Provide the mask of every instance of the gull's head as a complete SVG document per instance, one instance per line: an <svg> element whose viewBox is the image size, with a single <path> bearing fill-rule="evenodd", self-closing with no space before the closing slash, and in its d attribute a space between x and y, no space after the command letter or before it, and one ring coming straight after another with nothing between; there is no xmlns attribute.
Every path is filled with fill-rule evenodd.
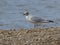
<svg viewBox="0 0 60 45"><path fill-rule="evenodd" d="M26 10L23 14L23 15L28 16L29 14L28 10L27 12Z"/></svg>

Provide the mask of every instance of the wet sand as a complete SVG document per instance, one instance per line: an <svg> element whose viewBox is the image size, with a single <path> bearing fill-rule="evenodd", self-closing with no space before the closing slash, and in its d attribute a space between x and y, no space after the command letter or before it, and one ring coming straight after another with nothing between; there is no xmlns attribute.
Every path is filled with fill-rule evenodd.
<svg viewBox="0 0 60 45"><path fill-rule="evenodd" d="M60 27L55 27L57 28L44 28L36 29L38 28L34 29L24 29L14 30L16 29L12 30L0 30L0 45L60 45Z"/></svg>

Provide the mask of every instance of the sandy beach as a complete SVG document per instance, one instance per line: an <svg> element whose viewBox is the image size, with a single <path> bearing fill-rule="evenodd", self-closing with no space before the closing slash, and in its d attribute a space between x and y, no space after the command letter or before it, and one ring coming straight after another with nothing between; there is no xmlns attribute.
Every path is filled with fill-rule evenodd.
<svg viewBox="0 0 60 45"><path fill-rule="evenodd" d="M58 27L54 28L42 28L36 29L38 28L34 29L24 29L14 30L16 29L12 30L0 30L0 45L60 45L60 28Z"/></svg>

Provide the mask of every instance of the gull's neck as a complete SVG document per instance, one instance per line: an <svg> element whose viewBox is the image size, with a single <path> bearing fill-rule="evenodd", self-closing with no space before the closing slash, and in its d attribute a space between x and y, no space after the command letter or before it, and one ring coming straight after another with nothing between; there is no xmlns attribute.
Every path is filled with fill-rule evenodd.
<svg viewBox="0 0 60 45"><path fill-rule="evenodd" d="M30 15L29 15L25 17L27 18L25 19L29 20L33 17Z"/></svg>
<svg viewBox="0 0 60 45"><path fill-rule="evenodd" d="M27 15L26 18L27 19L31 16L29 15Z"/></svg>

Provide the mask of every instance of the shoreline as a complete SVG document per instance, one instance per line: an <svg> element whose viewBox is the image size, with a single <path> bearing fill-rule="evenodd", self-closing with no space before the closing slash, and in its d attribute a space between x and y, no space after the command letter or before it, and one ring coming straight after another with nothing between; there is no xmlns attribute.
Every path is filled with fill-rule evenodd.
<svg viewBox="0 0 60 45"><path fill-rule="evenodd" d="M28 30L29 29L24 29L14 30L16 29L12 30L0 30L0 45L60 45L60 27L55 27L57 28L41 28L37 29L39 28L34 29L30 29Z"/></svg>

